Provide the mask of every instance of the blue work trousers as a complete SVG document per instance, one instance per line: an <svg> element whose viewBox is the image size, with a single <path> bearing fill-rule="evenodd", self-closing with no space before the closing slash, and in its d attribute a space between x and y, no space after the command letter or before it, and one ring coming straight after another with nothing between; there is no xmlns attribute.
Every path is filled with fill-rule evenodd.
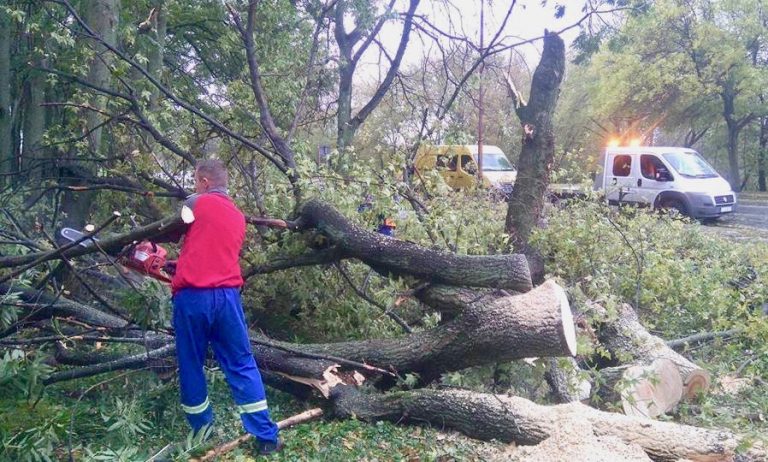
<svg viewBox="0 0 768 462"><path fill-rule="evenodd" d="M214 288L208 289L186 288L178 291L173 298L174 311L173 316L178 360L182 407L191 426L196 432L213 422L213 412L208 398L206 381L203 368L210 344L229 384L245 430L261 441L276 442L278 435L278 428L270 418L261 377L251 350L238 288Z"/></svg>

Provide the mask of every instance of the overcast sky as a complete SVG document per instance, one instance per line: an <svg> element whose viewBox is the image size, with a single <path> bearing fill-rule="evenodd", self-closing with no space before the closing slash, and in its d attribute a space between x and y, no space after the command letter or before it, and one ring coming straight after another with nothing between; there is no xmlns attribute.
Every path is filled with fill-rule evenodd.
<svg viewBox="0 0 768 462"><path fill-rule="evenodd" d="M520 0L514 7L502 35L507 37L506 42L513 43L542 36L545 28L551 31L560 31L572 25L582 17L583 0L570 0L548 1L542 7L542 0ZM479 43L481 0L453 0L451 7L442 2L431 0L422 0L416 13L427 17L430 23L444 30L453 28L455 34L471 37L475 43ZM493 0L485 5L485 44L487 45L502 23L510 4L510 0ZM403 62L404 67L420 62L425 51L429 49L428 37L423 40L412 34ZM402 28L402 22L391 22L383 29L382 42L393 56L395 52ZM515 51L522 53L531 68L535 67L540 57L541 39L532 44L519 47ZM372 47L363 59L367 66L364 73L376 79L379 52ZM573 28L561 34L568 47L577 34L578 28ZM555 18L556 4L565 4L565 14L560 18Z"/></svg>

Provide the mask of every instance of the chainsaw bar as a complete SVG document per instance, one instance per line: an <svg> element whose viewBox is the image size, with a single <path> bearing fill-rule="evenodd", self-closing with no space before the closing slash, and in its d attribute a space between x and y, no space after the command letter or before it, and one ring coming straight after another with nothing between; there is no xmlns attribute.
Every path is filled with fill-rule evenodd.
<svg viewBox="0 0 768 462"><path fill-rule="evenodd" d="M86 234L80 231L70 228L63 228L60 233L62 237L66 239L71 242L75 242L84 238ZM91 237L84 240L77 245L88 248L98 241L98 239L94 237Z"/></svg>

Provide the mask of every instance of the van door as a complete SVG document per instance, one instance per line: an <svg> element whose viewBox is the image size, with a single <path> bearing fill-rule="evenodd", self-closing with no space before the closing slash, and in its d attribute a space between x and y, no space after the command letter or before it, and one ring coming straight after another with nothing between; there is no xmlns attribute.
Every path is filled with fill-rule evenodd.
<svg viewBox="0 0 768 462"><path fill-rule="evenodd" d="M665 164L658 156L650 154L642 154L639 159L640 165L640 177L637 184L638 185L637 192L640 201L651 206L655 203L656 198L662 191L670 189L673 178Z"/></svg>
<svg viewBox="0 0 768 462"><path fill-rule="evenodd" d="M452 155L448 164L448 170L445 171L444 176L450 187L457 189L462 189L469 188L474 185L475 181L474 174L470 173L472 169L472 165L475 165L474 170L476 174L476 165L471 155L467 154Z"/></svg>
<svg viewBox="0 0 768 462"><path fill-rule="evenodd" d="M633 156L629 154L617 153L608 153L607 164L605 191L609 204L615 205L620 203L635 202L639 199L636 191L639 172Z"/></svg>

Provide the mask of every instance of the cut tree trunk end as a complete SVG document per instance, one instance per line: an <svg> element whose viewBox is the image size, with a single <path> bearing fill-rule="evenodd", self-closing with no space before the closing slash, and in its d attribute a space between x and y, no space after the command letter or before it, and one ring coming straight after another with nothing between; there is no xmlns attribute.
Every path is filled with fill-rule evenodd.
<svg viewBox="0 0 768 462"><path fill-rule="evenodd" d="M708 372L670 348L663 339L649 333L640 322L638 316L631 306L624 304L619 311L618 318L605 323L598 334L599 342L616 358L632 358L628 361L632 364L639 364L650 365L657 359L665 358L673 362L677 367L682 378L683 390L683 399L689 400L708 390L710 385L710 376Z"/></svg>
<svg viewBox="0 0 768 462"><path fill-rule="evenodd" d="M600 373L603 380L603 385L597 394L606 402L619 402L624 413L629 416L655 418L673 409L679 402L683 395L683 385L679 370L675 363L665 357L654 360L651 364L638 364L602 369Z"/></svg>

